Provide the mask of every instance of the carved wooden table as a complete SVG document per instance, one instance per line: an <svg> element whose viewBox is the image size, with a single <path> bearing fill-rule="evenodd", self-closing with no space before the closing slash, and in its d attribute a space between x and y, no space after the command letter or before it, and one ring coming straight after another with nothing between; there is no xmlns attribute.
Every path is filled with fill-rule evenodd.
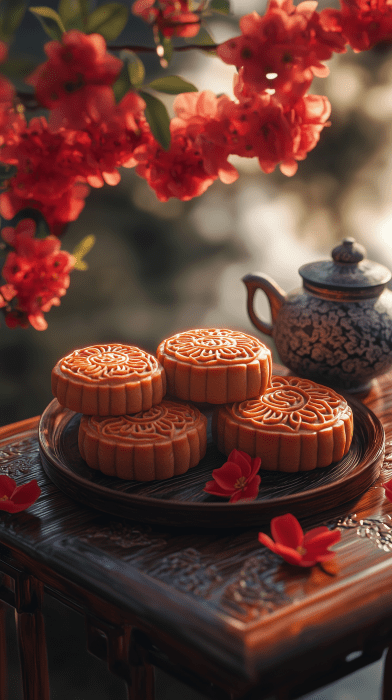
<svg viewBox="0 0 392 700"><path fill-rule="evenodd" d="M392 641L392 504L386 501L381 483L392 477L392 372L378 381L364 401L383 422L386 433L386 454L380 478L357 501L314 518L301 519L304 529L326 522L342 529L342 538L336 547L336 571L327 573L317 567L300 570L285 563L257 542L258 528L243 530L208 531L144 525L101 513L76 503L56 488L43 471L38 452L37 433L38 417L0 428L0 473L10 474L19 483L36 477L42 490L41 498L27 511L13 515L0 512L0 600L15 608L25 700L50 700L42 603L45 592L85 615L88 650L108 663L109 670L124 679L129 699L138 700L153 698L153 666L159 667L213 699L297 698L378 659ZM4 662L5 634L0 635L0 700L6 697ZM392 698L391 664L386 660L384 700ZM0 606L0 629L4 613Z"/></svg>

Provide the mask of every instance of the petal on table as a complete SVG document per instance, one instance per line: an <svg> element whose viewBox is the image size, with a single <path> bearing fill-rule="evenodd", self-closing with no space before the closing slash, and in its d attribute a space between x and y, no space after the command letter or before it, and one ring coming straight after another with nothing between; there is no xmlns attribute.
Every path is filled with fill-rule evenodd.
<svg viewBox="0 0 392 700"><path fill-rule="evenodd" d="M16 482L10 477L6 475L0 475L0 498L4 496L10 497L14 491L16 487Z"/></svg>
<svg viewBox="0 0 392 700"><path fill-rule="evenodd" d="M290 548L295 549L303 543L303 531L297 519L291 514L289 513L284 515L276 517L271 520L271 533L275 541L276 542Z"/></svg>

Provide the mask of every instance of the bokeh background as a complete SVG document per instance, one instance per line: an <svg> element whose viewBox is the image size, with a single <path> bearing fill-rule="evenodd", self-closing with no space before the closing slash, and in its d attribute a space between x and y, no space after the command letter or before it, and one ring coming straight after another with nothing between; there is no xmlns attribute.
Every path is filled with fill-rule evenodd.
<svg viewBox="0 0 392 700"><path fill-rule="evenodd" d="M174 200L160 204L149 186L132 171L123 169L120 185L92 190L80 218L68 227L62 246L71 252L81 239L93 233L97 242L86 258L90 269L72 273L70 287L61 304L47 315L49 326L46 331L7 329L3 321L0 333L0 425L40 414L51 400L50 371L58 359L79 346L115 341L135 344L153 352L163 338L190 327L219 326L255 332L246 314L246 291L241 279L248 272L261 271L270 275L286 292L300 286L299 265L329 257L332 247L345 236L353 236L368 249L368 257L392 268L392 47L356 54L351 49L329 61L330 77L313 81L312 92L327 95L332 105L331 126L323 131L320 142L290 179L278 171L268 176L262 173L256 160L232 158L241 175L238 181L229 187L217 182L200 198L187 203ZM123 697L122 684L109 675L103 665L85 652L83 623L76 614L48 601L48 636L54 700L103 700ZM169 69L196 84L198 88L231 95L234 69L215 58L194 50L176 55ZM381 663L308 698L314 700L377 700L380 692ZM47 37L35 17L27 12L10 55L44 60L43 45ZM265 0L231 0L232 17L211 20L209 27L217 43L238 34L238 17L252 11L265 12ZM153 44L149 29L134 17L117 40L117 44ZM18 700L21 691L16 678L16 646L9 617L9 635L11 700ZM160 676L159 699L181 697L193 700L196 695ZM162 74L156 57L144 55L148 80ZM256 303L259 315L268 318L268 304L261 294ZM338 5L322 0L319 9ZM170 110L173 100L169 96L164 100ZM57 2L45 3L56 9ZM272 347L271 339L263 339Z"/></svg>
<svg viewBox="0 0 392 700"><path fill-rule="evenodd" d="M92 190L78 221L71 223L63 239L63 247L71 252L88 233L96 235L96 244L86 258L89 268L86 272L73 271L70 287L59 308L53 307L47 316L49 326L46 331L7 329L3 322L0 334L0 425L40 414L51 399L50 372L57 359L79 346L110 341L133 343L153 352L163 338L188 327L209 326L228 327L253 331L246 312L246 290L240 278L248 272L262 271L272 276L287 292L301 285L297 267L307 262L329 257L332 248L343 236L353 236L367 247L369 257L392 267L392 203L390 194L392 181L392 49L355 53L350 49L330 60L330 77L313 81L312 92L327 95L332 104L331 126L323 130L319 144L299 166L298 174L289 179L278 171L268 176L262 173L256 159L232 158L240 172L240 179L230 187L217 182L201 197L186 203L173 199L161 204L145 181L132 170L123 169L120 185ZM198 88L231 95L234 68L196 50L176 55L169 69L196 84ZM16 57L29 56L44 60L43 45L47 38L36 17L27 12L10 53ZM238 34L238 17L254 10L264 13L265 0L232 0L233 17L211 19L209 27L217 42ZM118 44L153 44L149 28L135 16L117 40ZM156 55L144 55L148 80L162 74ZM268 317L268 304L260 291L257 303L260 316ZM163 96L170 110L174 98ZM55 8L58 1L47 3Z"/></svg>

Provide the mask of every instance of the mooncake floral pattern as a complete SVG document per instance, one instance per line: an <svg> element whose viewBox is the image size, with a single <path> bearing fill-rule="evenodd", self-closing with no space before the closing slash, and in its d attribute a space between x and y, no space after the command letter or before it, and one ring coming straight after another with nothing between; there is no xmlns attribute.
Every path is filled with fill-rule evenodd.
<svg viewBox="0 0 392 700"><path fill-rule="evenodd" d="M225 329L198 329L177 334L163 342L158 349L158 358L160 352L179 360L207 365L238 363L240 361L248 363L259 357L264 352L266 356L269 352L264 344L256 338L242 332Z"/></svg>
<svg viewBox="0 0 392 700"><path fill-rule="evenodd" d="M157 371L158 363L155 357L139 348L132 346L119 344L115 345L96 345L76 350L61 361L61 371L72 376L84 376L90 379L123 378L133 374L140 375Z"/></svg>
<svg viewBox="0 0 392 700"><path fill-rule="evenodd" d="M145 441L152 442L173 439L180 433L184 433L188 426L194 429L196 421L201 417L199 410L188 405L164 400L161 404L154 406L149 410L132 415L109 417L102 417L96 416L89 419L90 426L101 436L112 437L119 441L124 440L128 442L133 441Z"/></svg>
<svg viewBox="0 0 392 700"><path fill-rule="evenodd" d="M273 378L271 387L259 398L245 401L233 406L233 413L242 419L256 423L259 430L263 425L270 430L275 428L279 431L293 431L297 432L301 429L315 431L324 429L335 424L339 418L351 411L345 400L332 390L314 383L308 380L294 377Z"/></svg>

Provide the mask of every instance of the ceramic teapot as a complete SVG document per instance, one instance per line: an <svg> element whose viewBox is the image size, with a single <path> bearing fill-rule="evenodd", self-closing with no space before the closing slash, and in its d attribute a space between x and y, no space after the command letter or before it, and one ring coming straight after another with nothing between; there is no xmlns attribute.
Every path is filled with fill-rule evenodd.
<svg viewBox="0 0 392 700"><path fill-rule="evenodd" d="M295 374L335 388L352 392L366 391L374 378L386 372L392 366L392 293L386 286L392 275L386 267L366 259L366 250L352 238L347 238L331 252L333 260L315 262L299 267L299 273L303 279L303 287L287 294L267 275L255 273L246 275L243 279L248 291L248 312L251 320L258 330L273 337L282 362ZM263 322L256 314L254 308L254 296L259 288L266 294L270 303L272 323Z"/></svg>

